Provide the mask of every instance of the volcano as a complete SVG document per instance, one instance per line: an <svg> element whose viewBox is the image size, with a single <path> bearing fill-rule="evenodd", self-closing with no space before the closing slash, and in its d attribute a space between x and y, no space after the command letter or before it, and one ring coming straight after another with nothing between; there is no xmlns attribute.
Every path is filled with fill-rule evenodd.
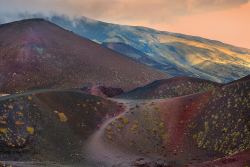
<svg viewBox="0 0 250 167"><path fill-rule="evenodd" d="M143 86L157 79L165 79L172 76L145 65L105 47L73 33L50 22L42 19L28 19L0 25L0 92L5 93L14 93L37 89L80 88L86 86L99 85L119 87L125 91L131 90L139 86Z"/></svg>

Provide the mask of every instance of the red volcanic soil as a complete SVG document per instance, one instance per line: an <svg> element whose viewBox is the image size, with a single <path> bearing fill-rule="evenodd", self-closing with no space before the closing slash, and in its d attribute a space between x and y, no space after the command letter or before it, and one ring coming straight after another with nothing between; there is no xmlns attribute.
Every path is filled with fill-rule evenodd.
<svg viewBox="0 0 250 167"><path fill-rule="evenodd" d="M147 100L113 99L108 99L75 91L65 90L42 90L0 97L0 161L5 161L7 165L12 165L18 161L28 163L42 163L46 165L56 162L60 166L141 166L149 165L154 166L196 166L207 167L212 166L225 167L236 166L243 167L250 166L250 102L250 81L245 81L234 84L226 85L193 94L172 98ZM30 131L29 127L34 128L34 132ZM100 129L96 128L99 123L101 125ZM180 78L175 78L175 81L180 81Z"/></svg>
<svg viewBox="0 0 250 167"><path fill-rule="evenodd" d="M250 132L250 105L249 101L250 95L250 82L248 81L216 88L190 95L168 99L159 100L131 100L131 106L129 111L111 120L109 124L105 125L106 131L102 132L101 137L104 142L100 145L104 145L108 148L116 150L116 154L126 153L126 155L132 155L136 158L139 157L143 158L144 165L157 159L161 163L176 166L209 166L213 165L220 166L249 166ZM105 156L100 153L100 160ZM120 163L123 159L119 158Z"/></svg>
<svg viewBox="0 0 250 167"><path fill-rule="evenodd" d="M131 90L139 86L143 86L157 79L165 79L170 77L170 75L163 73L107 48L103 46L73 33L50 22L40 19L29 19L0 25L0 92L7 93L13 93L37 89L73 88L81 88L87 85L102 85L122 88L125 92Z"/></svg>
<svg viewBox="0 0 250 167"><path fill-rule="evenodd" d="M169 98L187 95L196 93L202 91L203 91L220 86L222 84L211 81L203 79L191 77L174 77L176 78L172 78L163 80L158 80L151 83L145 86L136 88L119 96L119 98L138 99L156 99Z"/></svg>

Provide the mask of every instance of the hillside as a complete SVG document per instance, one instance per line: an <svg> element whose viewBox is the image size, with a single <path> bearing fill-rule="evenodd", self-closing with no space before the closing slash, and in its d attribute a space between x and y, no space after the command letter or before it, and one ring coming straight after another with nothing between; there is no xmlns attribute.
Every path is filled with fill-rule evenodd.
<svg viewBox="0 0 250 167"><path fill-rule="evenodd" d="M170 98L188 95L193 94L210 89L217 87L222 86L221 84L207 80L191 77L174 77L176 78L172 78L163 80L158 80L151 83L142 87L139 87L132 90L124 93L117 97L124 99L157 99Z"/></svg>
<svg viewBox="0 0 250 167"><path fill-rule="evenodd" d="M107 47L131 58L149 66L154 68L171 75L174 76L185 76L188 75L184 73L180 70L170 64L162 64L155 61L147 55L144 53L122 42L103 42L102 45Z"/></svg>
<svg viewBox="0 0 250 167"><path fill-rule="evenodd" d="M139 86L143 86L157 79L165 79L170 77L170 75L156 70L130 58L89 40L73 33L50 22L42 19L28 19L0 25L0 93L13 93L31 90L40 89L71 88L81 88L88 85L101 85L119 87L126 91L131 90Z"/></svg>
<svg viewBox="0 0 250 167"><path fill-rule="evenodd" d="M79 166L83 165L104 166L141 166L146 165L177 166L200 166L204 167L215 166L221 167L238 166L249 166L250 146L249 140L250 128L250 116L249 109L250 81L243 81L235 84L225 85L193 94L171 98L146 100L116 99L108 99L71 90L39 90L1 97L0 102L0 147L0 161L7 165L24 166ZM96 128L100 123L101 129Z"/></svg>
<svg viewBox="0 0 250 167"><path fill-rule="evenodd" d="M171 66L180 71L187 76L197 77L210 80L221 83L227 83L250 74L250 69L250 50L222 43L218 41L211 40L198 37L164 31L159 31L144 27L137 27L120 25L103 22L84 17L73 20L73 21L60 16L54 16L47 19L77 34L92 40L98 43L109 42L122 42L140 51L147 55L147 57L159 63L163 66ZM176 77L180 75L172 75Z"/></svg>

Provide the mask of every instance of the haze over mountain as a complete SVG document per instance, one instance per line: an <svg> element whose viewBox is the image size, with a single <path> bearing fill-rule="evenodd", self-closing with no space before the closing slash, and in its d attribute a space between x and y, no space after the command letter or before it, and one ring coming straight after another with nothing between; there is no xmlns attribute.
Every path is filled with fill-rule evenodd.
<svg viewBox="0 0 250 167"><path fill-rule="evenodd" d="M133 89L139 86L143 86L157 79L165 79L172 76L162 72L150 67L149 67L130 58L87 39L73 33L50 22L42 19L29 19L0 25L0 93L13 93L37 89L74 88L81 88L88 85L93 85L118 87L126 91Z"/></svg>
<svg viewBox="0 0 250 167"><path fill-rule="evenodd" d="M80 19L70 20L62 16L54 16L47 19L77 34L92 40L98 43L109 42L122 42L144 53L151 59L163 66L171 66L181 71L181 74L177 74L175 76L186 74L185 75L207 79L222 83L226 83L238 79L247 75L250 73L250 49L241 48L226 44L216 41L182 34L172 33L165 31L159 31L144 27L123 26L123 25L112 24L94 20L84 17ZM40 15L26 16L22 17L37 17Z"/></svg>

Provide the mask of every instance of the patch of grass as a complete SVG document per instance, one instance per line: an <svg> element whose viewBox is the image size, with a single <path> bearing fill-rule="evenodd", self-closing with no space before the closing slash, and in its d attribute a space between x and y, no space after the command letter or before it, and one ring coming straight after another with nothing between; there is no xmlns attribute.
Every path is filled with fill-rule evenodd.
<svg viewBox="0 0 250 167"><path fill-rule="evenodd" d="M120 124L116 127L121 128L125 127L124 126Z"/></svg>
<svg viewBox="0 0 250 167"><path fill-rule="evenodd" d="M137 126L139 122L136 120L134 122Z"/></svg>
<svg viewBox="0 0 250 167"><path fill-rule="evenodd" d="M31 134L35 133L34 132L34 128L32 127L27 127L26 130Z"/></svg>
<svg viewBox="0 0 250 167"><path fill-rule="evenodd" d="M193 139L196 139L197 137L197 135L193 135Z"/></svg>
<svg viewBox="0 0 250 167"><path fill-rule="evenodd" d="M133 125L133 127L129 129L132 131L133 131L139 127L137 125Z"/></svg>
<svg viewBox="0 0 250 167"><path fill-rule="evenodd" d="M109 126L105 128L108 132L109 131L111 130L111 127Z"/></svg>
<svg viewBox="0 0 250 167"><path fill-rule="evenodd" d="M161 108L160 107L156 107L156 110L160 112L161 112Z"/></svg>
<svg viewBox="0 0 250 167"><path fill-rule="evenodd" d="M125 118L121 121L126 124L127 123L129 123L129 119L127 118Z"/></svg>
<svg viewBox="0 0 250 167"><path fill-rule="evenodd" d="M111 121L113 122L110 122L110 125L114 125L115 121Z"/></svg>
<svg viewBox="0 0 250 167"><path fill-rule="evenodd" d="M164 128L164 124L162 123L161 122L158 126L159 129L163 129Z"/></svg>
<svg viewBox="0 0 250 167"><path fill-rule="evenodd" d="M110 140L112 140L112 137L109 135L107 135L107 138Z"/></svg>
<svg viewBox="0 0 250 167"><path fill-rule="evenodd" d="M64 113L58 113L58 115L60 119L61 122L63 122L67 121L67 118Z"/></svg>
<svg viewBox="0 0 250 167"><path fill-rule="evenodd" d="M6 129L0 128L0 132L4 134L8 134L7 133Z"/></svg>

